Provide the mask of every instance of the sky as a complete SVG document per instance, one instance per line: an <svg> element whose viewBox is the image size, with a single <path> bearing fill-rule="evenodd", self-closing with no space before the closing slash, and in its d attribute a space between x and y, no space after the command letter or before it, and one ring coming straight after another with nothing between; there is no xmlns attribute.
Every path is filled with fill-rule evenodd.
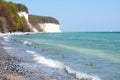
<svg viewBox="0 0 120 80"><path fill-rule="evenodd" d="M43 16L50 16L55 18L60 22L61 30L64 32L88 32L105 31L120 31L120 0L5 0L7 1L11 1L17 3L21 3L25 4L28 8L29 10L29 14L31 14Z"/></svg>

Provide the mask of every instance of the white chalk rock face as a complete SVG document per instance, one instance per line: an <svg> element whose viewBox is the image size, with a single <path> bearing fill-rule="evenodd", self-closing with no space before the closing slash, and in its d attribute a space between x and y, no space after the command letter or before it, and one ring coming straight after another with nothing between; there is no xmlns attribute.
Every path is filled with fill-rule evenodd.
<svg viewBox="0 0 120 80"><path fill-rule="evenodd" d="M61 32L60 27L58 24L50 23L45 23L44 30L42 31L47 32Z"/></svg>
<svg viewBox="0 0 120 80"><path fill-rule="evenodd" d="M20 17L24 17L26 20L28 25L31 30L31 31L35 32L39 32L38 31L36 28L32 27L30 23L29 24L28 15L25 11L22 12L18 12L18 14Z"/></svg>
<svg viewBox="0 0 120 80"><path fill-rule="evenodd" d="M20 17L24 17L26 20L27 22L28 20L28 14L25 12L18 12L18 14Z"/></svg>
<svg viewBox="0 0 120 80"><path fill-rule="evenodd" d="M26 20L29 27L32 32L39 32L38 28L43 30L41 31L44 32L52 32L50 33L55 32L61 32L60 27L60 25L59 24L51 23L38 23L37 29L36 27L31 25L28 18L28 14L25 12L18 12L18 14L20 17L24 17Z"/></svg>

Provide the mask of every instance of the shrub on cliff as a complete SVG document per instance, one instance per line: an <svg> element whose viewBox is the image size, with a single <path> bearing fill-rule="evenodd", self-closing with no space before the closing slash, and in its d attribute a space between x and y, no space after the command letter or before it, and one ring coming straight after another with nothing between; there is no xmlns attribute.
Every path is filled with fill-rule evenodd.
<svg viewBox="0 0 120 80"><path fill-rule="evenodd" d="M26 11L24 12L28 13L28 9L25 5L21 4L16 4L17 10L20 11Z"/></svg>

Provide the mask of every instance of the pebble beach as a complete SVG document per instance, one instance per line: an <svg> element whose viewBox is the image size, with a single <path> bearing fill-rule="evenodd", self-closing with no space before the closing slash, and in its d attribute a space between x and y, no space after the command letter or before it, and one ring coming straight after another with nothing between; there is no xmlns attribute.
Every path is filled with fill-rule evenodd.
<svg viewBox="0 0 120 80"><path fill-rule="evenodd" d="M26 79L25 75L24 77L25 73L24 69L17 64L20 60L14 57L9 56L4 50L0 44L0 80L26 80Z"/></svg>
<svg viewBox="0 0 120 80"><path fill-rule="evenodd" d="M8 50L4 49L9 47L1 43L6 39L7 42L7 37L13 34L6 35L5 33L3 36L3 33L0 37L0 80L78 80L75 77L65 73L64 71L60 71L59 69L51 68L47 66L41 64L37 64L36 62L32 60L32 56L21 51L17 52L19 51L16 52L16 50L12 52L9 52L9 48ZM11 43L11 44L15 45L12 43Z"/></svg>

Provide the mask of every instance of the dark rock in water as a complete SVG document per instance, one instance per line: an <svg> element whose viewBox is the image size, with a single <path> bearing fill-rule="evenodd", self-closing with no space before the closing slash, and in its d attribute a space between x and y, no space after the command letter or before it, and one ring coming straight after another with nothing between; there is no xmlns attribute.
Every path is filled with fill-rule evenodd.
<svg viewBox="0 0 120 80"><path fill-rule="evenodd" d="M84 64L87 66L89 66L94 67L95 65L96 64L92 62L88 64Z"/></svg>
<svg viewBox="0 0 120 80"><path fill-rule="evenodd" d="M46 51L44 50L46 49L42 48L42 52Z"/></svg>
<svg viewBox="0 0 120 80"><path fill-rule="evenodd" d="M65 58L64 54L62 57L63 58Z"/></svg>

